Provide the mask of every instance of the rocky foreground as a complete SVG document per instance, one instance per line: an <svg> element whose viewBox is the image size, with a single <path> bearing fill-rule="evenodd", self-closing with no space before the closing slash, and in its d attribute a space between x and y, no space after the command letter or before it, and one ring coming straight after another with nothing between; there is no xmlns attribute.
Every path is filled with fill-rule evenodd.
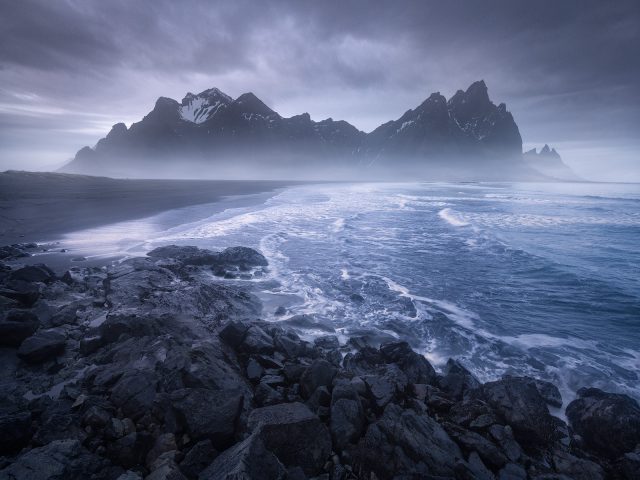
<svg viewBox="0 0 640 480"><path fill-rule="evenodd" d="M365 337L354 337L344 346L331 334L307 343L294 330L258 320L262 308L250 290L220 281L219 277L252 279L266 273L266 258L251 249L235 247L217 253L192 247L161 247L142 257L103 268L73 268L60 277L43 265L21 266L19 256L28 254L28 244L0 248L0 346L0 479L116 479L123 480L306 479L561 479L640 478L640 407L633 398L584 388L566 410L569 425L549 413L549 406L562 406L559 390L550 383L524 377L508 377L481 385L462 365L451 359L442 375L404 342L374 345Z"/></svg>

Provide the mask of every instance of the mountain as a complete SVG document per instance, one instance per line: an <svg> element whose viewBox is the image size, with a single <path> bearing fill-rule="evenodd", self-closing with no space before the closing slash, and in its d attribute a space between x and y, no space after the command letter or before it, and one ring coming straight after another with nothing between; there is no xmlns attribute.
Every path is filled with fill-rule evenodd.
<svg viewBox="0 0 640 480"><path fill-rule="evenodd" d="M561 157L554 148L550 148L546 143L539 153L536 148L529 150L523 154L524 161L531 167L550 177L561 180L576 181L582 180L579 176L574 173L572 169L563 162Z"/></svg>
<svg viewBox="0 0 640 480"><path fill-rule="evenodd" d="M434 93L416 108L366 134L347 122L328 119L316 122L306 113L288 118L282 117L252 93L245 93L234 99L215 87L195 95L189 92L180 102L164 97L159 98L151 112L128 128L122 122L114 125L108 135L99 141L94 148L85 147L60 171L121 177L170 177L326 179L425 179L478 180L545 179L522 160L522 141L517 124L504 104L495 105L489 98L486 83L474 82L466 91L460 90L448 100L438 93Z"/></svg>

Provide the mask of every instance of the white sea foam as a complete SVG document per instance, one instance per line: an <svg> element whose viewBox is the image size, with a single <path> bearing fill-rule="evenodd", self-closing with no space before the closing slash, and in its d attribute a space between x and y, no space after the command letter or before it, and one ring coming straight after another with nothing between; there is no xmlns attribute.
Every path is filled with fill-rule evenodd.
<svg viewBox="0 0 640 480"><path fill-rule="evenodd" d="M444 208L438 212L438 216L445 221L451 225L457 227L462 227L470 224L464 220L456 213L450 208Z"/></svg>

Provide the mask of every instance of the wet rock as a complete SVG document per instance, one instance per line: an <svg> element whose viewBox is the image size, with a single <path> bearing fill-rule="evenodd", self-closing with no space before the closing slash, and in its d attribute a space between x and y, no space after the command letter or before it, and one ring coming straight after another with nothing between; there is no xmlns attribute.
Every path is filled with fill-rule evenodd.
<svg viewBox="0 0 640 480"><path fill-rule="evenodd" d="M172 405L190 437L195 440L210 439L215 447L219 449L226 448L234 440L235 426L243 404L243 395L235 391L220 391L197 388L177 390L170 394Z"/></svg>
<svg viewBox="0 0 640 480"><path fill-rule="evenodd" d="M500 380L486 383L469 393L474 397L481 399L491 406L498 416L511 426L518 441L524 445L546 445L552 442L555 436L557 423L548 411L547 404L530 377L511 377L507 376Z"/></svg>
<svg viewBox="0 0 640 480"><path fill-rule="evenodd" d="M544 400L550 405L558 408L562 407L563 401L560 392L556 386L550 382L534 379L533 381L538 391Z"/></svg>
<svg viewBox="0 0 640 480"><path fill-rule="evenodd" d="M220 262L230 265L233 265L246 268L250 267L267 266L268 262L264 256L255 250L247 247L236 246L238 247L230 247L220 252L219 257Z"/></svg>
<svg viewBox="0 0 640 480"><path fill-rule="evenodd" d="M511 462L516 462L522 457L522 449L513 436L513 432L510 426L494 425L489 429L490 436L494 439Z"/></svg>
<svg viewBox="0 0 640 480"><path fill-rule="evenodd" d="M42 447L33 449L18 457L12 464L0 471L0 479L13 480L25 479L34 480L83 480L90 477L93 473L101 470L105 466L105 462L99 457L92 455L82 447L77 440L59 440Z"/></svg>
<svg viewBox="0 0 640 480"><path fill-rule="evenodd" d="M166 246L159 247L147 253L147 256L154 258L160 258L165 259L169 258L177 260L186 265L209 266L218 264L220 260L218 253L212 251L191 246L186 246L168 245Z"/></svg>
<svg viewBox="0 0 640 480"><path fill-rule="evenodd" d="M258 406L267 406L279 404L284 402L284 398L282 394L267 384L265 383L260 383L256 388L254 399Z"/></svg>
<svg viewBox="0 0 640 480"><path fill-rule="evenodd" d="M314 341L315 346L327 350L331 350L338 349L340 346L338 338L334 335L326 335L316 338Z"/></svg>
<svg viewBox="0 0 640 480"><path fill-rule="evenodd" d="M106 454L113 463L124 468L130 468L143 463L148 451L151 447L152 441L151 437L147 434L136 432L132 432L108 444Z"/></svg>
<svg viewBox="0 0 640 480"><path fill-rule="evenodd" d="M428 416L418 414L411 409L403 410L399 405L391 404L386 407L381 418L376 422L370 425L364 437L359 443L354 455L354 466L358 471L369 474L373 473L378 478L415 478L434 476L453 477L457 462L463 459L461 451L437 422Z"/></svg>
<svg viewBox="0 0 640 480"><path fill-rule="evenodd" d="M300 380L301 391L304 398L308 398L320 387L330 387L336 374L336 369L332 364L327 361L322 359L317 359L310 366L306 368Z"/></svg>
<svg viewBox="0 0 640 480"><path fill-rule="evenodd" d="M156 398L156 392L158 380L154 372L148 371L131 371L125 373L115 385L112 389L110 399L113 404L122 409L125 414L133 419L137 419L141 417L151 409Z"/></svg>
<svg viewBox="0 0 640 480"><path fill-rule="evenodd" d="M246 439L220 454L199 476L199 480L227 480L232 479L271 480L285 480L287 471L275 455L266 448L259 435L255 433Z"/></svg>
<svg viewBox="0 0 640 480"><path fill-rule="evenodd" d="M566 410L566 415L573 430L583 438L585 445L589 450L613 459L633 450L640 441L640 407L635 400L625 395L604 392L596 388L583 388L577 392L578 398L569 404Z"/></svg>
<svg viewBox="0 0 640 480"><path fill-rule="evenodd" d="M360 398L352 384L346 381L340 381L334 386L331 402L330 429L334 444L338 450L342 450L350 443L356 443L361 436L365 425L366 419L365 413Z"/></svg>
<svg viewBox="0 0 640 480"><path fill-rule="evenodd" d="M390 364L379 370L378 374L366 375L362 377L367 387L367 393L378 409L382 409L398 395L400 395L408 388L408 381L403 373L396 365Z"/></svg>
<svg viewBox="0 0 640 480"><path fill-rule="evenodd" d="M303 403L288 403L253 410L249 416L248 425L249 431L258 432L266 448L275 454L285 466L300 466L308 476L320 473L331 451L331 438L327 428Z"/></svg>
<svg viewBox="0 0 640 480"><path fill-rule="evenodd" d="M210 440L206 439L197 443L185 454L184 458L179 464L181 472L189 479L197 479L199 474L218 456L218 452L214 448Z"/></svg>
<svg viewBox="0 0 640 480"><path fill-rule="evenodd" d="M477 452L485 463L497 469L508 463L508 459L496 445L486 438L479 434L449 423L445 423L444 427L450 437L468 453Z"/></svg>
<svg viewBox="0 0 640 480"><path fill-rule="evenodd" d="M412 350L407 342L391 342L380 345L380 352L387 363L396 363L406 376L409 383L435 384L436 379L436 375L435 371L427 359Z"/></svg>
<svg viewBox="0 0 640 480"><path fill-rule="evenodd" d="M271 354L274 350L274 345L272 337L259 326L254 325L249 327L239 348L248 353L265 354Z"/></svg>
<svg viewBox="0 0 640 480"><path fill-rule="evenodd" d="M497 476L498 480L527 480L528 477L525 469L521 466L513 463L509 463L499 471Z"/></svg>
<svg viewBox="0 0 640 480"><path fill-rule="evenodd" d="M65 335L56 329L41 331L26 339L21 344L17 353L19 358L28 363L35 364L43 362L54 358L64 352L66 340Z"/></svg>
<svg viewBox="0 0 640 480"><path fill-rule="evenodd" d="M247 364L246 371L247 377L250 381L254 382L258 382L264 373L264 368L252 357Z"/></svg>
<svg viewBox="0 0 640 480"><path fill-rule="evenodd" d="M146 465L151 467L158 458L164 453L176 450L177 446L175 436L173 433L165 433L158 436L155 440L153 446L146 456Z"/></svg>
<svg viewBox="0 0 640 480"><path fill-rule="evenodd" d="M455 360L449 359L445 368L444 374L438 381L439 386L442 390L455 399L461 399L465 392L478 387L480 383L462 364Z"/></svg>
<svg viewBox="0 0 640 480"><path fill-rule="evenodd" d="M94 336L86 337L80 340L79 346L79 350L80 354L86 356L91 354L95 352L104 345L104 341L101 335Z"/></svg>
<svg viewBox="0 0 640 480"><path fill-rule="evenodd" d="M106 320L99 327L99 335L104 343L110 343L118 341L122 335L134 337L138 337L159 335L163 329L163 317L140 315L136 313L113 313L106 316Z"/></svg>
<svg viewBox="0 0 640 480"><path fill-rule="evenodd" d="M221 339L227 344L233 348L238 348L244 339L247 332L249 326L245 323L234 321L228 321L220 330L218 334Z"/></svg>
<svg viewBox="0 0 640 480"><path fill-rule="evenodd" d="M497 422L492 408L485 402L479 399L465 399L452 405L448 411L447 418L449 421L467 428L472 428L472 425L482 424L487 418L490 425Z"/></svg>
<svg viewBox="0 0 640 480"><path fill-rule="evenodd" d="M601 480L605 478L605 474L602 468L597 464L591 461L575 457L569 453L561 450L557 450L553 453L552 460L556 472L567 476L575 480Z"/></svg>
<svg viewBox="0 0 640 480"><path fill-rule="evenodd" d="M27 338L34 334L39 325L38 317L30 311L20 310L10 310L7 314L4 320L0 320L0 345L3 346L17 347Z"/></svg>
<svg viewBox="0 0 640 480"><path fill-rule="evenodd" d="M33 283L37 282L46 283L53 281L55 278L55 273L44 264L39 264L35 265L28 265L11 272L8 278L12 281L21 281L29 283Z"/></svg>
<svg viewBox="0 0 640 480"><path fill-rule="evenodd" d="M636 448L636 451L628 453L619 458L615 464L615 468L622 479L629 480L634 480L640 478L640 450Z"/></svg>
<svg viewBox="0 0 640 480"><path fill-rule="evenodd" d="M89 407L82 417L82 425L88 425L92 427L98 428L102 428L106 426L110 421L112 416L109 412L102 408L98 406L94 405L94 406Z"/></svg>
<svg viewBox="0 0 640 480"><path fill-rule="evenodd" d="M477 452L471 452L468 459L468 466L472 473L474 478L478 480L493 480L496 478L493 474L486 466L480 457Z"/></svg>
<svg viewBox="0 0 640 480"><path fill-rule="evenodd" d="M27 257L31 256L21 248L11 245L7 245L5 246L0 246L0 259L5 260L15 259L20 258Z"/></svg>

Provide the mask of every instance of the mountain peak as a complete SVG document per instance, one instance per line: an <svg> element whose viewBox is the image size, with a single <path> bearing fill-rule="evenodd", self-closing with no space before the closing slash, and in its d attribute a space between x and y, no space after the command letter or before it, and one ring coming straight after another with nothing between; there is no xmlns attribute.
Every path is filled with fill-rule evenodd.
<svg viewBox="0 0 640 480"><path fill-rule="evenodd" d="M271 109L254 94L250 91L239 96L232 104L237 109L242 113L252 113L266 116L274 114L276 113Z"/></svg>
<svg viewBox="0 0 640 480"><path fill-rule="evenodd" d="M183 120L198 124L205 122L219 111L229 105L234 100L230 97L215 87L203 91L196 95L190 92L183 98L180 108L180 116Z"/></svg>

